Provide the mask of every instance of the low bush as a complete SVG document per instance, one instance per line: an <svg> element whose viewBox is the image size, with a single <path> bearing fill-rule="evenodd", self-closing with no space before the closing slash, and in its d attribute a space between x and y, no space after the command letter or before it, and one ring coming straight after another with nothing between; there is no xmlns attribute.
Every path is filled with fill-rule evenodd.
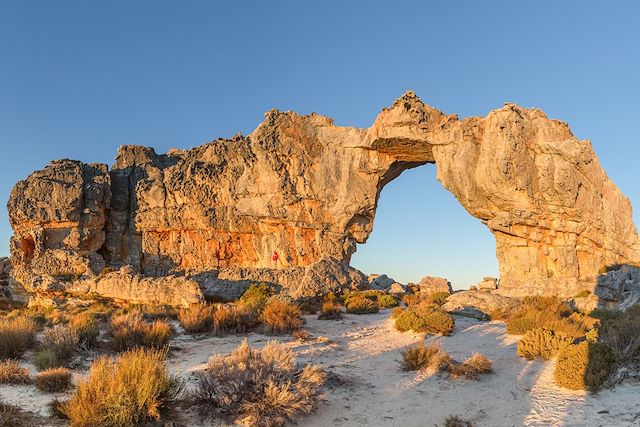
<svg viewBox="0 0 640 427"><path fill-rule="evenodd" d="M275 294L274 289L266 283L255 283L250 285L240 298L240 303L256 314L260 314L265 307L270 297Z"/></svg>
<svg viewBox="0 0 640 427"><path fill-rule="evenodd" d="M555 331L542 328L538 328L527 331L517 345L517 355L525 358L531 360L535 359L539 357L546 360L550 359L566 346L572 343L575 339L568 337L563 331Z"/></svg>
<svg viewBox="0 0 640 427"><path fill-rule="evenodd" d="M61 360L67 360L72 356L80 341L78 332L67 325L58 324L50 328L45 329L41 337L42 347L51 349L57 356Z"/></svg>
<svg viewBox="0 0 640 427"><path fill-rule="evenodd" d="M318 319L325 320L334 320L342 318L342 307L337 298L333 293L329 293L324 297L323 302L318 315Z"/></svg>
<svg viewBox="0 0 640 427"><path fill-rule="evenodd" d="M437 372L448 369L451 363L451 359L448 353L444 352L439 344L435 343L426 344L422 342L416 345L407 347L401 350L401 368L408 371L428 369L431 369Z"/></svg>
<svg viewBox="0 0 640 427"><path fill-rule="evenodd" d="M69 419L72 426L81 427L101 427L142 425L146 422L160 420L162 414L171 408L181 393L181 383L168 373L164 361L166 353L160 350L138 348L124 352L117 358L101 356L94 361L90 368L88 378L79 381L76 390L67 403L63 404L62 410Z"/></svg>
<svg viewBox="0 0 640 427"><path fill-rule="evenodd" d="M293 351L278 343L270 342L261 350L250 347L246 341L229 354L213 356L209 361L205 370L197 373L196 388L192 395L193 401L203 416L219 416L238 423L253 426L279 426L313 410L317 402L326 377L322 370L316 365L306 365L301 370L297 367Z"/></svg>
<svg viewBox="0 0 640 427"><path fill-rule="evenodd" d="M588 389L592 392L596 392L604 385L616 368L617 362L615 355L607 346L599 343L593 343L586 341L564 347L559 353L554 374L555 381L559 385L566 388L575 390L584 389Z"/></svg>
<svg viewBox="0 0 640 427"><path fill-rule="evenodd" d="M69 325L71 329L78 337L80 345L87 348L92 348L96 346L100 332L100 321L97 315L89 313L82 313L75 316L70 320Z"/></svg>
<svg viewBox="0 0 640 427"><path fill-rule="evenodd" d="M403 296L401 300L403 304L407 307L410 307L417 304L424 299L420 294L421 293L415 293L413 294L407 294Z"/></svg>
<svg viewBox="0 0 640 427"><path fill-rule="evenodd" d="M398 301L393 295L387 294L383 294L378 296L377 301L378 305L382 308L390 308L398 306Z"/></svg>
<svg viewBox="0 0 640 427"><path fill-rule="evenodd" d="M425 304L424 302L417 305L410 307L403 311L397 314L395 321L395 327L400 331L405 331L412 330L416 332L422 332L443 335L450 335L453 331L455 326L455 322L452 316L445 312L437 306Z"/></svg>
<svg viewBox="0 0 640 427"><path fill-rule="evenodd" d="M457 416L450 416L445 419L444 427L473 427L472 423Z"/></svg>
<svg viewBox="0 0 640 427"><path fill-rule="evenodd" d="M41 372L34 377L34 383L38 389L44 392L62 392L68 390L71 386L71 373L68 369L60 367L47 370Z"/></svg>
<svg viewBox="0 0 640 427"><path fill-rule="evenodd" d="M0 420L2 427L30 427L36 425L36 423L33 416L18 407L4 402L0 399Z"/></svg>
<svg viewBox="0 0 640 427"><path fill-rule="evenodd" d="M49 409L50 417L58 419L69 419L64 411L65 405L69 402L60 400L57 398L53 398L55 399L50 400L47 405Z"/></svg>
<svg viewBox="0 0 640 427"><path fill-rule="evenodd" d="M475 353L462 363L454 362L449 365L450 374L454 377L462 377L471 380L477 380L480 374L487 374L492 372L492 361L487 357L479 353Z"/></svg>
<svg viewBox="0 0 640 427"><path fill-rule="evenodd" d="M29 370L20 366L16 360L8 360L0 361L0 384L26 384L30 383Z"/></svg>
<svg viewBox="0 0 640 427"><path fill-rule="evenodd" d="M152 348L163 348L168 344L171 334L171 328L169 324L166 320L156 320L152 322L148 322L144 320L143 315L139 312L135 311L127 314L112 316L110 323L110 331L112 336L111 345L114 350L121 351L137 347Z"/></svg>
<svg viewBox="0 0 640 427"><path fill-rule="evenodd" d="M631 367L636 366L640 366L640 306L633 306L626 311L622 312L603 321L598 331L598 337L600 342L607 346L613 351L621 365Z"/></svg>
<svg viewBox="0 0 640 427"><path fill-rule="evenodd" d="M562 331L569 337L577 338L583 336L589 328L584 323L582 318L577 317L567 313L563 308L556 307L555 310L551 309L547 310L530 307L524 307L513 314L506 320L507 332L508 334L522 335L533 329L540 328L544 328L558 332Z"/></svg>
<svg viewBox="0 0 640 427"><path fill-rule="evenodd" d="M222 305L215 308L213 320L213 331L215 335L221 336L233 333L245 333L256 327L259 323L254 311L242 305Z"/></svg>
<svg viewBox="0 0 640 427"><path fill-rule="evenodd" d="M301 312L297 305L289 303L276 298L271 298L265 306L262 313L261 320L267 333L277 335L290 333L300 329L304 322Z"/></svg>
<svg viewBox="0 0 640 427"><path fill-rule="evenodd" d="M33 362L36 367L39 371L47 370L48 369L62 366L64 363L51 348L45 348L38 351L35 355Z"/></svg>
<svg viewBox="0 0 640 427"><path fill-rule="evenodd" d="M396 307L392 309L390 316L392 319L396 319L399 315L405 311L405 308L400 307Z"/></svg>
<svg viewBox="0 0 640 427"><path fill-rule="evenodd" d="M346 307L346 312L352 314L370 314L379 312L380 308L377 302L365 296L362 295L358 296L354 296L349 298L345 301Z"/></svg>
<svg viewBox="0 0 640 427"><path fill-rule="evenodd" d="M447 292L441 291L443 292L436 292L428 295L427 300L431 303L436 305L441 306L445 304L450 294Z"/></svg>
<svg viewBox="0 0 640 427"><path fill-rule="evenodd" d="M214 314L216 309L215 305L209 304L193 304L188 308L181 310L178 314L178 320L186 332L190 334L207 332L213 330Z"/></svg>
<svg viewBox="0 0 640 427"><path fill-rule="evenodd" d="M4 317L0 319L0 358L13 358L21 356L23 352L33 344L37 328L37 323L27 317Z"/></svg>

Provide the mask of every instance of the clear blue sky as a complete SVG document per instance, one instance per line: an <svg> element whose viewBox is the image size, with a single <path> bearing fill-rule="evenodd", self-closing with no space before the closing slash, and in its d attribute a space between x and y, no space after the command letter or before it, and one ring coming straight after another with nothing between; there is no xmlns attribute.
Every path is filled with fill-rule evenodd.
<svg viewBox="0 0 640 427"><path fill-rule="evenodd" d="M543 109L552 117L568 121L577 137L591 139L605 169L636 206L635 222L640 218L639 158L640 76L640 2L562 1L439 1L217 1L0 1L0 203L5 204L12 185L52 159L65 158L112 163L119 144L153 145L160 153L172 147L192 147L215 138L250 132L272 107L306 113L314 111L333 117L339 125L369 126L379 111L408 89L413 89L424 101L444 111L462 116L483 115L507 101ZM461 208L435 179L435 167L430 165L406 172L383 191L373 233L368 243L360 246L353 263L366 272L386 273L404 283L428 274L447 276L457 287L465 287L487 274L497 274L494 240L485 228ZM9 226L4 208L0 216L0 254L8 253Z"/></svg>

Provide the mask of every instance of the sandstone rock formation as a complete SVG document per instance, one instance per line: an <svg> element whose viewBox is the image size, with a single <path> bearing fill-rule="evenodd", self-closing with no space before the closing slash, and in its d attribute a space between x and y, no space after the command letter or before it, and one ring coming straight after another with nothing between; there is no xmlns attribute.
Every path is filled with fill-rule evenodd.
<svg viewBox="0 0 640 427"><path fill-rule="evenodd" d="M439 292L445 292L450 294L453 292L451 284L446 278L428 276L424 276L421 280L419 284L419 289L421 294L431 294Z"/></svg>
<svg viewBox="0 0 640 427"><path fill-rule="evenodd" d="M520 305L520 302L516 299L490 292L476 291L461 291L450 295L442 308L446 311L451 313L469 317L473 317L482 320L489 320L491 313L498 312L505 313L515 309Z"/></svg>
<svg viewBox="0 0 640 427"><path fill-rule="evenodd" d="M459 119L427 106L410 91L381 113L368 130L335 126L331 119L315 114L305 116L272 110L251 135L220 139L190 150L175 150L160 156L149 147L121 146L111 171L104 165L90 165L67 160L54 162L15 186L8 205L14 235L11 242L13 277L31 291L61 292L84 287L76 282L102 280L106 272L128 266L143 278L187 277L205 288L236 285L265 277L299 296L323 289L330 280L316 275L317 271L333 271L343 286L359 286L367 279L347 267L357 243L365 243L371 232L380 190L404 170L435 162L438 180L453 193L468 212L485 223L496 238L496 253L500 268L500 292L516 295L541 293L571 296L581 289L595 289L597 275L607 266L640 261L640 244L631 217L631 204L605 175L588 141L576 140L565 123L547 118L542 111L508 104L482 118ZM271 258L274 250L280 254L277 263Z"/></svg>

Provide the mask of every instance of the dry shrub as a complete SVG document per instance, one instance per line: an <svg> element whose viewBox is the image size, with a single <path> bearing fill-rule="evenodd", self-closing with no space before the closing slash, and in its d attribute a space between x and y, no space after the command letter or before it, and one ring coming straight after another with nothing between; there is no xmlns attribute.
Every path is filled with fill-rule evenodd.
<svg viewBox="0 0 640 427"><path fill-rule="evenodd" d="M91 313L82 313L75 316L70 320L69 325L73 332L78 335L80 345L87 348L92 348L96 346L100 330L100 321L98 317Z"/></svg>
<svg viewBox="0 0 640 427"><path fill-rule="evenodd" d="M193 400L203 416L220 416L246 425L257 426L281 426L301 415L311 412L315 407L326 377L322 370L316 365L307 365L300 369L296 365L295 354L289 349L275 342L269 342L262 350L251 348L246 341L229 354L213 356L204 371L198 373L196 389L193 393Z"/></svg>
<svg viewBox="0 0 640 427"><path fill-rule="evenodd" d="M62 361L52 349L48 348L44 348L37 352L33 360L33 362L37 369L40 371L61 366L65 363Z"/></svg>
<svg viewBox="0 0 640 427"><path fill-rule="evenodd" d="M240 304L243 305L258 315L260 314L267 304L270 297L274 295L274 289L266 283L255 283L250 285L240 298Z"/></svg>
<svg viewBox="0 0 640 427"><path fill-rule="evenodd" d="M615 355L607 346L599 343L591 343L587 341L583 341L579 343L569 345L560 351L556 365L554 376L556 383L561 386L572 390L588 389L592 392L596 392L604 385L616 368L617 362Z"/></svg>
<svg viewBox="0 0 640 427"><path fill-rule="evenodd" d="M213 320L213 332L215 335L222 336L231 333L244 333L256 327L258 323L255 312L243 305L222 305L215 308Z"/></svg>
<svg viewBox="0 0 640 427"><path fill-rule="evenodd" d="M33 344L35 335L37 331L37 324L31 319L24 317L16 317L10 318L4 317L0 319L0 358L11 358L18 357Z"/></svg>
<svg viewBox="0 0 640 427"><path fill-rule="evenodd" d="M287 334L300 329L304 322L302 316L301 312L297 305L288 303L276 298L272 298L267 303L262 313L261 319L267 333L279 335L280 334Z"/></svg>
<svg viewBox="0 0 640 427"><path fill-rule="evenodd" d="M67 360L72 356L80 341L79 333L68 325L58 324L50 328L45 329L42 335L41 340L43 347L51 349L57 356L61 360Z"/></svg>
<svg viewBox="0 0 640 427"><path fill-rule="evenodd" d="M30 383L29 370L20 366L15 360L5 360L0 362L0 384L26 384Z"/></svg>
<svg viewBox="0 0 640 427"><path fill-rule="evenodd" d="M487 374L492 372L492 363L490 359L484 355L479 353L475 353L462 363L454 362L449 365L449 369L451 374L454 378L461 377L471 380L477 380L480 374Z"/></svg>
<svg viewBox="0 0 640 427"><path fill-rule="evenodd" d="M152 348L163 348L168 344L171 334L171 328L169 324L166 320L156 320L150 323L145 321L141 313L136 311L121 315L117 315L111 318L110 325L112 338L111 343L112 348L117 351L121 351L137 347Z"/></svg>
<svg viewBox="0 0 640 427"><path fill-rule="evenodd" d="M599 340L613 351L621 364L632 368L636 368L640 367L640 306L633 306L626 311L610 317L603 322L599 330Z"/></svg>
<svg viewBox="0 0 640 427"><path fill-rule="evenodd" d="M63 411L69 419L72 427L101 427L142 425L146 422L159 420L163 412L171 408L181 392L181 386L178 380L168 374L164 361L167 352L160 350L139 348L124 352L117 358L103 356L96 359L91 365L88 378L79 382L75 392L67 403L63 405Z"/></svg>
<svg viewBox="0 0 640 427"><path fill-rule="evenodd" d="M444 427L473 427L472 423L457 416L455 416L451 415L445 419Z"/></svg>
<svg viewBox="0 0 640 427"><path fill-rule="evenodd" d="M579 292L573 297L576 298L582 298L587 297L592 294L590 290L583 290Z"/></svg>
<svg viewBox="0 0 640 427"><path fill-rule="evenodd" d="M299 329L292 332L292 336L297 340L303 341L307 341L311 339L311 333L308 331L303 329Z"/></svg>
<svg viewBox="0 0 640 427"><path fill-rule="evenodd" d="M37 424L31 414L25 412L20 408L16 406L8 404L0 400L0 422L2 427L31 427Z"/></svg>
<svg viewBox="0 0 640 427"><path fill-rule="evenodd" d="M424 298L419 294L421 293L416 293L412 294L407 294L403 296L401 300L404 305L408 307L418 304Z"/></svg>
<svg viewBox="0 0 640 427"><path fill-rule="evenodd" d="M323 302L317 319L324 320L336 320L342 318L342 307L334 293L329 293L324 297Z"/></svg>
<svg viewBox="0 0 640 427"><path fill-rule="evenodd" d="M542 328L536 328L527 332L517 344L517 355L530 360L540 357L546 360L550 359L566 346L572 343L574 339L567 336L563 331L555 331Z"/></svg>
<svg viewBox="0 0 640 427"><path fill-rule="evenodd" d="M413 370L431 369L437 372L448 369L451 362L451 358L441 347L438 343L431 343L427 345L423 342L416 345L405 347L401 352L402 359L401 364L401 368L408 371Z"/></svg>
<svg viewBox="0 0 640 427"><path fill-rule="evenodd" d="M405 311L405 309L401 307L396 307L392 309L390 316L392 319L396 319L399 315Z"/></svg>
<svg viewBox="0 0 640 427"><path fill-rule="evenodd" d="M178 315L179 322L186 332L190 334L207 332L213 329L214 315L216 309L215 305L207 304L193 304L188 308L181 310Z"/></svg>
<svg viewBox="0 0 640 427"><path fill-rule="evenodd" d="M352 299L357 299L364 298L368 299L376 304L380 308L389 308L394 307L398 305L398 300L392 295L380 290L367 290L363 291L352 291L348 292L343 295L343 301L347 308L350 304Z"/></svg>
<svg viewBox="0 0 640 427"><path fill-rule="evenodd" d="M68 390L71 386L71 372L65 368L60 367L42 371L34 377L34 383L38 389L44 392L62 392Z"/></svg>
<svg viewBox="0 0 640 427"><path fill-rule="evenodd" d="M65 405L69 402L60 400L57 398L53 398L55 399L50 400L47 405L49 409L49 412L52 418L63 419L69 419L64 411Z"/></svg>
<svg viewBox="0 0 640 427"><path fill-rule="evenodd" d="M398 314L395 320L395 327L400 331L405 331L412 330L416 332L422 332L443 335L449 335L454 330L455 322L452 316L445 312L437 306L423 302L410 307Z"/></svg>
<svg viewBox="0 0 640 427"><path fill-rule="evenodd" d="M345 300L346 312L352 314L367 314L378 313L380 308L377 302L363 295L355 295Z"/></svg>

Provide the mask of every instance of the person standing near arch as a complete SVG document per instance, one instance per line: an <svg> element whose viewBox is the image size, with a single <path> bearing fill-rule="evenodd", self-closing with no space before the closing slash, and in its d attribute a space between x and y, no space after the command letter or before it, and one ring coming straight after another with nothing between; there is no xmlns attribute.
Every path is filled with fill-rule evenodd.
<svg viewBox="0 0 640 427"><path fill-rule="evenodd" d="M273 261L276 268L278 267L279 255L277 251L274 251L272 257L272 261Z"/></svg>

